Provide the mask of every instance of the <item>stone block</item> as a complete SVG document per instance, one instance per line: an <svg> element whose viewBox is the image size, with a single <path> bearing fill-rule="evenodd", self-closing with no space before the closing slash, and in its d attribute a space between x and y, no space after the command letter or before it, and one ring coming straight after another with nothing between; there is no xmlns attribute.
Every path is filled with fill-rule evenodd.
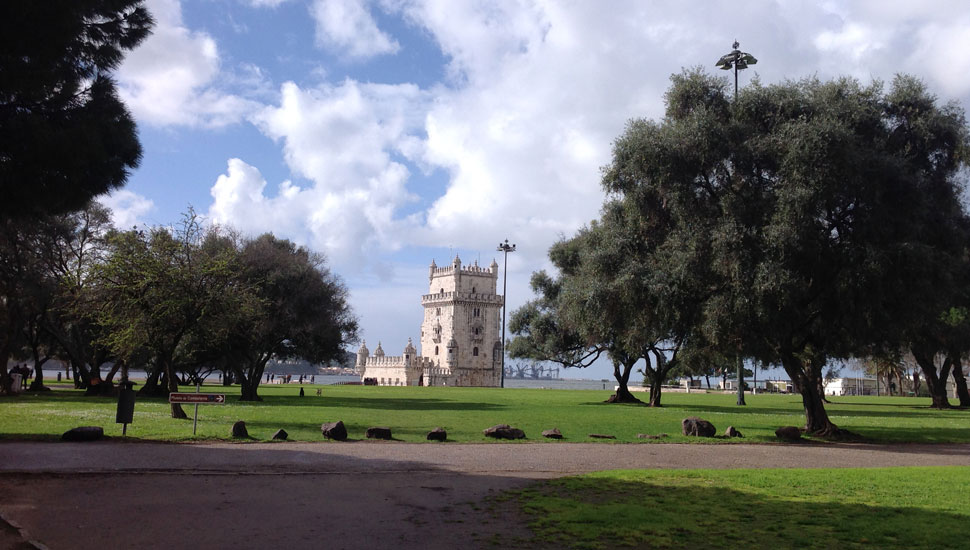
<svg viewBox="0 0 970 550"><path fill-rule="evenodd" d="M321 430L322 434L325 438L340 441L345 441L347 438L347 431L342 421L336 421L338 422L323 423L321 426Z"/></svg>
<svg viewBox="0 0 970 550"><path fill-rule="evenodd" d="M510 439L508 440L522 439L526 438L523 430L512 427L506 424L499 424L483 430L483 433L486 437L490 437L498 439Z"/></svg>
<svg viewBox="0 0 970 550"><path fill-rule="evenodd" d="M371 439L392 440L392 433L390 428L386 427L370 427L365 431L366 438Z"/></svg>
<svg viewBox="0 0 970 550"><path fill-rule="evenodd" d="M231 431L231 436L234 438L249 438L248 430L247 430L245 422L241 420L235 422L232 426Z"/></svg>
<svg viewBox="0 0 970 550"><path fill-rule="evenodd" d="M689 417L682 420L682 432L684 436L707 437L713 437L716 435L717 431L713 424L698 417Z"/></svg>
<svg viewBox="0 0 970 550"><path fill-rule="evenodd" d="M544 430L541 434L543 437L553 439L563 439L563 436L561 432L558 428L554 428L549 430Z"/></svg>
<svg viewBox="0 0 970 550"><path fill-rule="evenodd" d="M799 441L801 438L801 431L798 427L792 426L785 426L779 428L775 431L776 437L789 442Z"/></svg>
<svg viewBox="0 0 970 550"><path fill-rule="evenodd" d="M103 438L104 434L103 428L98 426L84 426L74 428L62 434L62 440L67 441L80 442L95 441Z"/></svg>

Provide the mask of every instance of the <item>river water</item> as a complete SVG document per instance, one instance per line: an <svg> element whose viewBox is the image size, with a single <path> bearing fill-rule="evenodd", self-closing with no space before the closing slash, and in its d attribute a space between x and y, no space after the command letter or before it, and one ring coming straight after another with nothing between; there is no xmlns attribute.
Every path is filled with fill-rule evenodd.
<svg viewBox="0 0 970 550"><path fill-rule="evenodd" d="M524 378L505 378L505 388L554 389L587 390L612 390L615 384L614 380L569 379L542 378L538 379ZM346 384L360 381L360 377L355 375L314 375L314 383L324 385ZM140 381L146 379L146 373L142 371L130 370L129 378L136 381ZM206 383L219 383L219 374L212 374L207 378ZM297 383L299 375L291 377L292 383ZM631 381L631 385L639 385L640 381ZM310 384L308 375L305 379L305 383ZM116 375L116 381L121 375ZM280 374L275 377L280 379Z"/></svg>

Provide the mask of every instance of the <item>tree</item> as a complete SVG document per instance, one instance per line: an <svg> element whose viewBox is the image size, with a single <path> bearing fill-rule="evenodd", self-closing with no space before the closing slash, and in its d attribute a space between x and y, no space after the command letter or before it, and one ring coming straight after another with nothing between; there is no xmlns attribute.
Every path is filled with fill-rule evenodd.
<svg viewBox="0 0 970 550"><path fill-rule="evenodd" d="M661 219L658 249L669 251L669 262L654 262L653 293L662 296L691 282L703 301L696 321L706 340L727 356L732 353L783 367L802 397L808 433L833 436L841 432L826 415L819 389L825 364L879 345L903 341L905 332L925 321L927 312L943 310L938 291L949 284L946 266L960 251L955 227L962 217L957 184L968 140L963 113L953 105L939 106L916 79L898 76L886 94L879 83L864 87L849 78L824 83L814 78L764 87L758 81L741 92L733 104L725 95L725 83L698 70L676 75L666 96L667 112L662 122L634 120L614 145L613 160L603 176L607 192L640 211L644 219Z"/></svg>
<svg viewBox="0 0 970 550"><path fill-rule="evenodd" d="M655 292L655 262L667 260L668 251L658 249L656 235L663 224L632 211L622 202L606 201L601 219L582 229L572 239L561 241L550 249L550 258L561 274L555 282L543 273L533 277L533 288L544 295L513 314L512 332L521 335L513 341L510 352L513 356L556 361L568 366L587 366L604 354L612 361L618 386L613 402L640 402L628 389L629 377L638 361L644 360L643 371L650 381L650 406L660 406L661 387L671 371L676 368L680 352L687 343L692 329L691 316L698 310L687 285L660 295Z"/></svg>
<svg viewBox="0 0 970 550"><path fill-rule="evenodd" d="M102 341L104 331L97 318L97 309L103 289L95 275L99 265L104 262L107 254L106 236L113 230L108 209L93 200L80 211L38 218L33 225L35 236L35 249L40 258L41 271L37 276L51 281L56 288L51 305L40 318L42 328L56 344L58 357L69 362L74 373L75 388L89 388L101 381L101 366L113 358ZM109 391L111 385L104 385L99 390Z"/></svg>
<svg viewBox="0 0 970 550"><path fill-rule="evenodd" d="M269 233L243 243L239 253L241 286L251 289L254 299L251 314L234 318L228 333L228 355L233 372L241 385L241 401L261 400L257 393L268 360L298 358L317 363L343 359L345 346L356 341L357 323L347 303L347 288L326 267L323 257Z"/></svg>
<svg viewBox="0 0 970 550"><path fill-rule="evenodd" d="M121 62L125 52L134 48L148 35L153 23L141 0L51 0L40 2L0 2L0 197L0 218L28 218L44 213L59 213L79 209L93 197L124 185L130 170L137 166L142 155L134 121L118 96L110 74Z"/></svg>
<svg viewBox="0 0 970 550"><path fill-rule="evenodd" d="M879 379L884 379L888 394L891 396L897 391L902 395L906 370L903 364L900 352L898 351L891 351L878 355L869 356L862 359L862 367L865 374L873 375Z"/></svg>
<svg viewBox="0 0 970 550"><path fill-rule="evenodd" d="M108 331L105 341L120 360L126 361L147 350L159 374L163 377L168 392L178 391L175 360L178 350L190 333L208 326L228 326L222 317L235 315L247 306L246 291L236 286L238 268L235 248L222 244L217 230L203 228L194 212L190 211L176 229L157 227L147 232L136 230L116 233L110 237L111 252L99 273L104 291L98 319ZM173 419L188 417L177 403L171 405Z"/></svg>

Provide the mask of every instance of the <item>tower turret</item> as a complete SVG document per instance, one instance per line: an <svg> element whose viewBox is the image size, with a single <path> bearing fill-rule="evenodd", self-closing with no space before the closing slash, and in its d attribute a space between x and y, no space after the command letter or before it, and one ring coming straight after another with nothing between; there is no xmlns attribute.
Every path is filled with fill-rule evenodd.
<svg viewBox="0 0 970 550"><path fill-rule="evenodd" d="M405 365L410 365L412 361L417 355L417 351L413 344L412 340L409 336L406 347L404 349L403 356Z"/></svg>
<svg viewBox="0 0 970 550"><path fill-rule="evenodd" d="M369 355L369 351L366 345L365 340L362 340L361 345L358 350L356 356L356 370L362 374L364 368L366 364L366 360Z"/></svg>

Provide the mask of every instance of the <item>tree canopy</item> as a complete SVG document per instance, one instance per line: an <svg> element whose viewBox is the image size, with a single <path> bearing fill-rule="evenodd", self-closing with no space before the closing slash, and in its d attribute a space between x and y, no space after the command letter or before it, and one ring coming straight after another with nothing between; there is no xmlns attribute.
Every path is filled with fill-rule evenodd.
<svg viewBox="0 0 970 550"><path fill-rule="evenodd" d="M604 168L602 183L608 196L601 219L577 235L576 240L603 226L615 232L596 246L602 251L624 245L623 265L612 264L608 255L583 252L600 270L586 296L612 289L636 314L613 318L597 310L569 328L583 335L602 327L586 344L605 343L605 334L630 334L624 340L628 350L651 341L666 343L652 365L675 358L674 350L691 345L727 356L741 356L784 368L803 398L807 431L827 435L840 433L825 413L820 390L823 366L829 361L907 345L917 330L955 305L955 271L966 251L966 215L959 200L968 142L964 113L953 104L940 105L917 78L898 76L887 88L878 82L865 86L848 77L826 82L813 78L770 85L753 82L732 103L725 81L696 69L673 76L662 121L633 120L614 144L612 162ZM560 271L560 288L568 288L580 271L566 269L555 259L558 244L549 254Z"/></svg>
<svg viewBox="0 0 970 550"><path fill-rule="evenodd" d="M120 64L125 53L139 44L150 32L153 22L142 0L49 0L40 2L18 1L0 3L0 196L0 217L31 217L43 212L58 213L81 209L89 199L123 185L132 169L138 165L141 155L135 123L118 95L110 72Z"/></svg>

